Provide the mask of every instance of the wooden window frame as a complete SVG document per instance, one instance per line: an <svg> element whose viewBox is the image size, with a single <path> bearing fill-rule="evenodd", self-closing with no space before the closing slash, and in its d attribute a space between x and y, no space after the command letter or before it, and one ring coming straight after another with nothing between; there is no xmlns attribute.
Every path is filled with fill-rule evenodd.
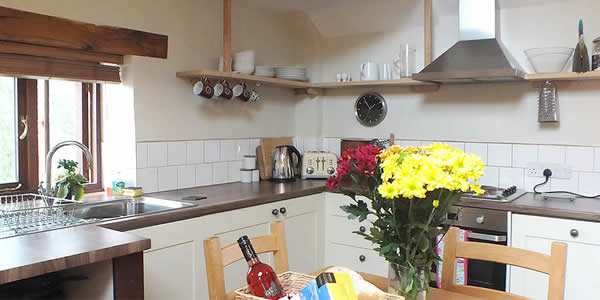
<svg viewBox="0 0 600 300"><path fill-rule="evenodd" d="M39 184L38 164L39 162L38 156L37 105L37 81L30 79L23 79L17 78L16 80L18 131L20 135L24 129L20 120L25 116L28 124L28 131L25 140L18 140L18 182L12 183L0 184L0 194L9 194L33 192L37 191Z"/></svg>
<svg viewBox="0 0 600 300"><path fill-rule="evenodd" d="M102 124L101 123L101 101L102 97L100 84L88 83L82 83L82 139L83 143L92 153L93 161L91 170L89 169L87 159L83 156L83 173L89 177L90 184L86 184L84 188L85 192L100 192L104 190L103 183L102 168L101 133Z"/></svg>

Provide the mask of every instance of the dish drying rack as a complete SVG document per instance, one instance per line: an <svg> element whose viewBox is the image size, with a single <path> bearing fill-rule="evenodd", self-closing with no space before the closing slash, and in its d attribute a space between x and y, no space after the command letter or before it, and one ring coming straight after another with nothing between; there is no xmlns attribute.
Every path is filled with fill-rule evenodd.
<svg viewBox="0 0 600 300"><path fill-rule="evenodd" d="M44 196L37 194L20 194L14 195L0 196L0 238L3 238L61 228L83 224L84 220L73 217L74 209L79 206L79 203L72 200L67 200Z"/></svg>

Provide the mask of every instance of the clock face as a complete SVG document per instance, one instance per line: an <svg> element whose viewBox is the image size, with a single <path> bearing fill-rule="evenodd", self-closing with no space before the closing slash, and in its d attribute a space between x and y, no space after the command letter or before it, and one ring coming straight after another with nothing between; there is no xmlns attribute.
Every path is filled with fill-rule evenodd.
<svg viewBox="0 0 600 300"><path fill-rule="evenodd" d="M387 105L384 98L377 93L370 92L360 96L356 101L355 106L355 115L357 119L362 125L371 127L379 124L383 121L386 116L387 112Z"/></svg>

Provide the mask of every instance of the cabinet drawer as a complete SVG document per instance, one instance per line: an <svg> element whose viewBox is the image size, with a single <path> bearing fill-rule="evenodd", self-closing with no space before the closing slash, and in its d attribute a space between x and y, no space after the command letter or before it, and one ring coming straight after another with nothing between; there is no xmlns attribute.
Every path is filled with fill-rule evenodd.
<svg viewBox="0 0 600 300"><path fill-rule="evenodd" d="M347 196L342 194L332 193L326 193L326 214L331 215L347 217L347 214L339 207L346 205L352 204L355 202L351 198ZM370 208L370 200L367 198L361 196L357 196L357 200L361 200L366 201Z"/></svg>
<svg viewBox="0 0 600 300"><path fill-rule="evenodd" d="M362 226L368 234L372 224L368 221L358 222L358 220L351 220L346 217L334 216L328 216L327 220L326 231L327 241L361 248L371 249L375 246L370 242L352 231L359 231Z"/></svg>
<svg viewBox="0 0 600 300"><path fill-rule="evenodd" d="M515 231L518 228L526 228L527 236L570 242L575 242L596 245L600 245L600 223L573 220L534 216L514 214L512 216L512 225ZM576 235L572 236L572 230L576 230Z"/></svg>
<svg viewBox="0 0 600 300"><path fill-rule="evenodd" d="M376 251L342 245L334 243L327 243L326 250L326 261L325 265L330 266L340 266L349 268L356 271L387 277L388 269L388 264L383 257L380 257ZM364 256L364 261L361 261L361 256Z"/></svg>

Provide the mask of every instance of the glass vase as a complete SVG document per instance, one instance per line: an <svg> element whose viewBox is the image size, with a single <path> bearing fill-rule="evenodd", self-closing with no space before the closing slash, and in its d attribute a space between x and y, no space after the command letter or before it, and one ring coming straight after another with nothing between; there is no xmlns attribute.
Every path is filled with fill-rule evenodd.
<svg viewBox="0 0 600 300"><path fill-rule="evenodd" d="M393 263L390 263L388 277L389 281L388 288L389 293L402 296L407 300L429 300L429 279L430 268L415 268L408 265L401 265Z"/></svg>

